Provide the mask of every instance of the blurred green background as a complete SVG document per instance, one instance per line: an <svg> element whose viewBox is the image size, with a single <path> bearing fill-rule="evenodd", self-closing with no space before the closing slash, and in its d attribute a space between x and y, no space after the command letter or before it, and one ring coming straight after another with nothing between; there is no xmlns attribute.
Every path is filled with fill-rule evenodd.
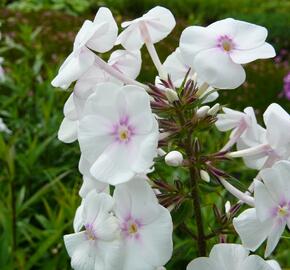
<svg viewBox="0 0 290 270"><path fill-rule="evenodd" d="M290 103L283 95L283 78L289 72L290 42L290 0L284 0L166 0L162 1L144 0L133 1L129 0L33 0L5 1L1 0L0 17L2 37L0 45L0 57L4 58L5 81L0 83L0 116L12 131L11 136L0 132L0 269L50 269L70 269L68 256L63 245L62 234L72 232L72 222L76 208L79 204L78 190L81 184L81 179L78 169L79 150L77 144L66 145L58 141L56 137L57 131L63 117L62 111L63 105L69 93L52 88L50 82L55 75L61 63L71 50L75 34L85 19L93 19L99 6L107 6L112 10L118 23L124 20L137 17L156 5L162 5L169 8L177 18L177 25L172 35L156 46L163 60L177 47L181 31L188 25L195 24L206 25L216 20L228 17L244 20L265 26L269 31L269 42L275 46L277 53L276 59L257 61L247 66L247 81L239 89L222 92L219 102L235 109L243 109L249 105L255 108L259 118L270 103L277 102L290 112ZM178 229L174 239L176 248L172 262L168 265L168 269L185 269L185 265L196 256L195 243ZM212 184L204 187L205 201L204 215L208 224L212 223L213 215L210 205L214 202L222 209L226 199L235 201ZM285 269L290 266L290 245L288 232L284 236L274 255ZM205 153L214 152L226 141L226 137L213 130L203 138ZM227 170L246 182L255 175L254 171L246 170L241 161L236 161L227 166ZM143 69L138 79L144 82L154 82L155 71L144 48ZM176 172L163 167L165 177L172 178L176 177ZM185 209L184 214L173 217L177 223L181 219L189 219ZM212 239L211 243L217 243L219 239ZM231 239L238 242L237 236ZM182 178L182 170L178 177ZM263 248L258 253L262 254Z"/></svg>

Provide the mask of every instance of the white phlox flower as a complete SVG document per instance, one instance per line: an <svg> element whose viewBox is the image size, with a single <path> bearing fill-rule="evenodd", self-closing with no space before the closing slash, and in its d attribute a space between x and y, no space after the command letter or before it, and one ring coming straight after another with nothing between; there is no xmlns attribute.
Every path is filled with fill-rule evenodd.
<svg viewBox="0 0 290 270"><path fill-rule="evenodd" d="M180 40L180 49L182 54L188 65L194 69L200 79L206 82L213 87L223 89L234 89L241 85L245 80L246 75L242 65L253 61L257 59L261 59L270 58L275 56L275 51L271 45L265 42L267 35L267 28L241 21L228 18L213 23L206 27L196 26L192 26L187 28L182 32Z"/></svg>

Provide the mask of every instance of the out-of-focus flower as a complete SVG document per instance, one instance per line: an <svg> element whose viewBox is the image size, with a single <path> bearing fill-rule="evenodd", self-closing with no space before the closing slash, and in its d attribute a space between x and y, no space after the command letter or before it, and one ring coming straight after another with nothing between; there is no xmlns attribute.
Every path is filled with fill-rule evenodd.
<svg viewBox="0 0 290 270"><path fill-rule="evenodd" d="M4 70L2 66L4 60L1 56L0 59L0 81L4 81L5 79L5 74Z"/></svg>
<svg viewBox="0 0 290 270"><path fill-rule="evenodd" d="M126 28L119 36L116 44L121 44L125 48L129 50L137 50L141 48L143 44L148 42L153 44L158 42L166 37L172 30L175 26L176 23L174 17L171 12L167 9L163 7L157 6L152 9L145 14L141 17L131 21L123 22L121 27Z"/></svg>
<svg viewBox="0 0 290 270"><path fill-rule="evenodd" d="M182 165L183 161L183 157L182 153L181 153L178 151L172 151L168 153L165 157L165 163L170 166L177 167Z"/></svg>
<svg viewBox="0 0 290 270"><path fill-rule="evenodd" d="M82 119L80 121L78 132L78 138L82 154L92 165L90 171L93 176L100 181L114 185L128 181L137 173L145 173L153 164L153 158L157 155L158 131L158 124L151 111L149 95L143 89L136 86L128 85L122 87L112 83L104 83L98 85L96 90L88 99L85 105Z"/></svg>
<svg viewBox="0 0 290 270"><path fill-rule="evenodd" d="M185 29L182 34L180 40L180 49L183 56L188 65L196 71L199 78L214 87L224 89L231 89L236 88L242 84L245 80L246 75L242 65L253 61L257 59L263 59L275 56L275 52L272 46L265 42L267 35L267 30L263 27L245 22L228 18L214 23L206 27L193 26Z"/></svg>
<svg viewBox="0 0 290 270"><path fill-rule="evenodd" d="M138 177L127 183L117 185L113 196L115 200L115 207L114 212L120 223L123 242L123 253L124 263L123 268L117 268L122 270L143 269L148 269L153 270L162 265L166 264L171 257L173 248L172 239L172 235L173 225L170 213L167 209L160 205L152 189L143 177Z"/></svg>
<svg viewBox="0 0 290 270"><path fill-rule="evenodd" d="M209 257L202 257L195 259L187 266L187 270L210 270L215 269L238 270L244 269L251 270L273 270L269 263L268 263L260 257L256 255L249 255L249 251L241 245L237 244L216 244L212 249L210 253Z"/></svg>
<svg viewBox="0 0 290 270"><path fill-rule="evenodd" d="M3 120L4 119L0 118L0 132L5 132L3 133L11 134L12 132L6 125Z"/></svg>
<svg viewBox="0 0 290 270"><path fill-rule="evenodd" d="M286 225L290 228L290 161L279 161L271 168L264 169L260 173L263 183L259 181L255 182L254 194L255 200L255 208L248 209L234 219L233 223L235 228L242 240L244 246L249 250L254 251L268 238L265 253L265 257L268 257L273 251L278 243Z"/></svg>
<svg viewBox="0 0 290 270"><path fill-rule="evenodd" d="M290 99L290 72L284 77L283 82L284 82L283 89L283 94L289 101Z"/></svg>
<svg viewBox="0 0 290 270"><path fill-rule="evenodd" d="M64 242L68 253L71 258L71 265L75 270L96 269L118 269L119 257L120 252L119 229L118 220L111 214L114 204L112 197L107 194L102 193L97 195L96 191L91 191L84 200L82 212L82 219L85 230L64 236Z"/></svg>
<svg viewBox="0 0 290 270"><path fill-rule="evenodd" d="M94 91L98 83L107 82L113 82L122 85L123 83L112 76L98 66L95 64L80 77L75 86L73 92L65 104L64 109L64 113L65 117L61 124L58 134L58 139L66 143L71 143L77 139L77 132L79 121L82 118L83 114L84 105L88 98ZM120 72L133 79L139 74L141 66L141 56L139 51L130 52L125 50L118 50L113 52L108 61L108 64Z"/></svg>
<svg viewBox="0 0 290 270"><path fill-rule="evenodd" d="M58 74L51 83L55 87L60 87L64 89L68 88L72 82L78 79L94 64L96 55L89 49L102 53L108 51L113 47L117 37L118 28L110 10L106 8L102 7L98 11L93 22L86 20L75 38L73 52L69 55L60 68Z"/></svg>

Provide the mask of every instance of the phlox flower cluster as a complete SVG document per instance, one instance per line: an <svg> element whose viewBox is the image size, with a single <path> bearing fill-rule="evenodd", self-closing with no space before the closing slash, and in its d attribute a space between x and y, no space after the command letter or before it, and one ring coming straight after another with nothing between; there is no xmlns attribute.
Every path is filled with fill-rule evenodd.
<svg viewBox="0 0 290 270"><path fill-rule="evenodd" d="M73 224L74 232L64 236L64 242L73 268L77 270L108 270L112 269L127 270L162 270L173 254L173 225L170 210L182 200L177 194L173 200L165 198L163 207L158 199L163 188L172 188L165 183L159 182L159 191L152 183L149 173L155 170L154 165L160 157L169 166L190 168L194 166L190 155L198 150L181 152L176 149L167 153L170 138L187 130L167 120L165 115L182 102L187 106L196 107L192 111L194 121L186 124L180 111L179 122L191 131L190 126L200 123L211 125L216 121L216 127L221 131L231 131L230 140L214 157L219 160L242 156L247 166L261 171L251 187L256 195L241 192L227 182L222 173L211 165L209 160L205 159L207 167L200 170L200 177L209 184L213 172L223 186L243 202L249 203L253 208L247 210L234 220L234 225L244 244L219 244L214 246L208 257L200 257L189 263L187 270L219 269L280 270L277 261L266 261L257 255L249 255L249 250L254 251L267 238L266 257L273 251L285 226L290 224L290 162L286 161L290 158L289 115L277 104L271 104L264 114L265 129L257 123L253 108L246 108L243 113L224 107L224 114L220 114L221 104L208 105L218 98L218 89L235 89L245 81L246 75L243 65L258 59L275 57L274 48L266 42L267 30L263 27L229 18L214 23L206 27L190 26L182 32L178 46L162 64L154 45L168 36L176 25L175 18L168 9L157 6L139 18L121 24L123 31L118 35L118 27L110 10L104 7L99 9L93 21L86 20L76 35L72 52L63 63L52 82L52 86L67 89L73 84L73 90L64 106L64 117L58 132L58 138L65 143L79 142L80 150L79 170L83 178L79 194L82 201L76 212ZM156 76L149 85L136 80L141 71L142 59L140 49L145 46L157 71ZM98 55L112 50L117 45L106 62ZM229 152L236 143L238 151ZM231 213L231 207L227 204L227 213Z"/></svg>

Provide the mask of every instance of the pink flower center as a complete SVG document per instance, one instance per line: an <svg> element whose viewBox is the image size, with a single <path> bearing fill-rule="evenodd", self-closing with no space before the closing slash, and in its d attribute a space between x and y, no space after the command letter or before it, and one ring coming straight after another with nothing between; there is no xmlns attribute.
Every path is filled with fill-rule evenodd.
<svg viewBox="0 0 290 270"><path fill-rule="evenodd" d="M93 225L91 224L86 224L85 226L86 232L86 236L88 240L96 240L97 238L93 228Z"/></svg>
<svg viewBox="0 0 290 270"><path fill-rule="evenodd" d="M288 202L288 203L284 201L280 203L274 210L274 216L278 218L279 218L280 221L284 221L288 219L290 216L290 202Z"/></svg>
<svg viewBox="0 0 290 270"><path fill-rule="evenodd" d="M223 35L219 37L217 41L217 47L221 49L226 52L228 52L232 51L235 47L235 45L232 39L232 38L227 35Z"/></svg>
<svg viewBox="0 0 290 270"><path fill-rule="evenodd" d="M126 144L127 142L128 144L134 135L134 128L129 122L129 117L127 116L125 116L121 118L118 123L113 125L113 130L112 134L117 142Z"/></svg>
<svg viewBox="0 0 290 270"><path fill-rule="evenodd" d="M133 238L138 239L140 236L139 231L140 233L140 227L141 229L142 225L137 219L132 219L134 218L129 217L121 224L121 228L123 235L127 238Z"/></svg>

